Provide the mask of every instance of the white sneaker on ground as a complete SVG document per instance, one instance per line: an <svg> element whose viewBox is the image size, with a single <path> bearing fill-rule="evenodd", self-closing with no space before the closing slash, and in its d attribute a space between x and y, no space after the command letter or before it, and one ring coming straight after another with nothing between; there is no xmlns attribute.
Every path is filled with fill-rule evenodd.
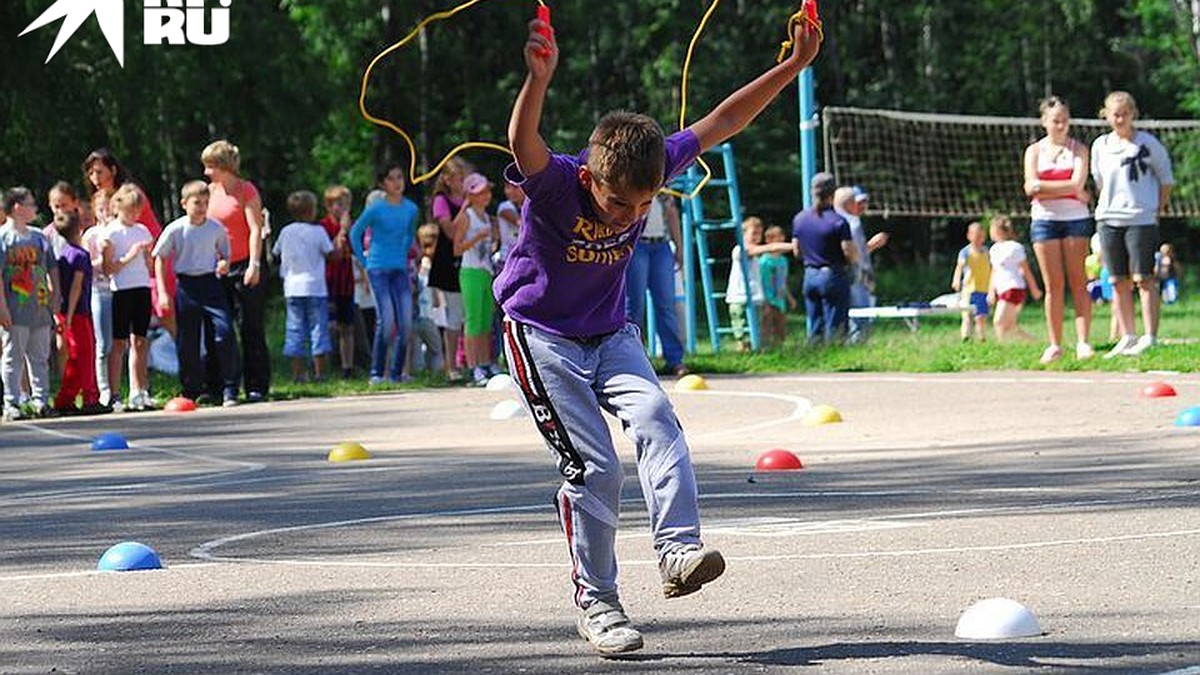
<svg viewBox="0 0 1200 675"><path fill-rule="evenodd" d="M664 596L668 598L682 597L700 590L701 586L718 578L724 572L726 563L718 550L689 547L675 550L663 556L659 564Z"/></svg>
<svg viewBox="0 0 1200 675"><path fill-rule="evenodd" d="M620 606L614 607L604 603L597 603L588 609L577 621L577 630L580 636L587 640L602 655L614 655L642 649L644 643L641 634L630 625L630 620Z"/></svg>
<svg viewBox="0 0 1200 675"><path fill-rule="evenodd" d="M1126 356L1136 356L1140 355L1157 344L1155 336L1149 335L1142 335L1134 345L1126 349L1122 354Z"/></svg>
<svg viewBox="0 0 1200 675"><path fill-rule="evenodd" d="M1111 350L1103 356L1106 359L1112 359L1122 354L1137 343L1137 339L1136 336L1130 335L1126 335L1121 337Z"/></svg>
<svg viewBox="0 0 1200 675"><path fill-rule="evenodd" d="M1052 344L1045 349L1040 359L1040 364L1049 364L1062 358L1063 354L1062 348L1056 344Z"/></svg>
<svg viewBox="0 0 1200 675"><path fill-rule="evenodd" d="M1095 350L1088 342L1079 342L1076 346L1076 356L1077 360L1089 360L1095 356Z"/></svg>

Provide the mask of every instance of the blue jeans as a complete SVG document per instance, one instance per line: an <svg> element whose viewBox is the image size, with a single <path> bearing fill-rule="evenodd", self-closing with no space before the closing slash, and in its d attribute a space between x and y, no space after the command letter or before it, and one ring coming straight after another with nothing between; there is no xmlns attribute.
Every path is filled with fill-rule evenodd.
<svg viewBox="0 0 1200 675"><path fill-rule="evenodd" d="M674 258L669 242L638 242L626 272L626 317L640 326L645 326L645 297L649 288L655 311L656 330L662 343L663 354L670 369L682 364L683 352L675 309Z"/></svg>
<svg viewBox="0 0 1200 675"><path fill-rule="evenodd" d="M377 307L376 327L373 346L370 376L399 379L406 356L408 338L412 320L412 295L409 277L406 269L368 269L368 277ZM389 348L393 351L390 366L385 369Z"/></svg>
<svg viewBox="0 0 1200 675"><path fill-rule="evenodd" d="M101 402L109 403L111 396L111 387L108 374L108 363L112 340L112 291L97 291L94 286L90 301L96 345L96 372L98 389L101 395Z"/></svg>
<svg viewBox="0 0 1200 675"><path fill-rule="evenodd" d="M807 317L807 336L809 344L840 341L847 331L850 300L850 285L848 276L844 269L829 267L805 267L803 286L803 292Z"/></svg>
<svg viewBox="0 0 1200 675"><path fill-rule="evenodd" d="M306 343L313 357L328 354L332 349L331 340L329 332L328 299L324 297L308 296L286 297L286 319L284 349L284 355L293 358L302 358L308 355L306 351Z"/></svg>
<svg viewBox="0 0 1200 675"><path fill-rule="evenodd" d="M219 373L222 396L227 399L236 398L240 376L240 368L237 339L234 331L232 315L224 282L213 274L195 276L179 275L175 296L175 309L177 325L176 349L180 368L179 373L184 396L193 399L204 393L206 386L206 365L201 359L202 334L208 336L212 345L208 353L210 361L214 359Z"/></svg>
<svg viewBox="0 0 1200 675"><path fill-rule="evenodd" d="M850 288L850 308L870 308L875 306L876 298L868 288L866 284L853 284ZM863 318L855 319L851 318L849 322L849 335L848 339L851 344L860 344L866 341L873 319Z"/></svg>

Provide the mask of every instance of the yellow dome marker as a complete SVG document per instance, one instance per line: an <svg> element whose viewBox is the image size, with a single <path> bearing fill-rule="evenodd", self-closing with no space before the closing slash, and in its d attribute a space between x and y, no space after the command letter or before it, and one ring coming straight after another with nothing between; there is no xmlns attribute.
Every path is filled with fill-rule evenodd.
<svg viewBox="0 0 1200 675"><path fill-rule="evenodd" d="M690 374L681 378L675 383L675 391L697 391L710 389L707 382L703 377L695 374Z"/></svg>
<svg viewBox="0 0 1200 675"><path fill-rule="evenodd" d="M344 462L370 459L371 455L361 444L354 442L343 442L334 447L328 454L328 461L333 462Z"/></svg>
<svg viewBox="0 0 1200 675"><path fill-rule="evenodd" d="M843 419L839 412L831 406L822 404L812 407L805 415L803 419L803 425L811 427L834 423L841 423Z"/></svg>

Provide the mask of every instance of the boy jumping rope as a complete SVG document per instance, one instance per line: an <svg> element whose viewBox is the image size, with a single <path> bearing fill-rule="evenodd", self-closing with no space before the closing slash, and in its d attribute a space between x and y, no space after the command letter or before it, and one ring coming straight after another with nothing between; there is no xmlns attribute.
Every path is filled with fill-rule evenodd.
<svg viewBox="0 0 1200 675"><path fill-rule="evenodd" d="M752 121L817 55L820 32L801 21L796 24L790 56L736 92L691 127L665 138L661 127L650 117L626 112L606 114L592 133L587 149L578 155L552 154L538 130L546 94L560 57L549 22L532 20L523 52L529 72L510 115L509 138L516 162L506 169L506 178L529 195L523 207L524 230L493 289L505 313L505 349L510 367L538 428L556 457L564 480L555 502L571 553L575 604L583 611L576 628L603 656L641 649L643 636L630 624L618 597L615 543L623 472L601 410L616 416L635 445L638 470L666 598L691 594L723 573L726 563L718 551L703 548L700 537L697 487L682 429L642 347L637 328L625 320L625 271L654 196L667 181L690 165L702 152L730 138Z"/></svg>

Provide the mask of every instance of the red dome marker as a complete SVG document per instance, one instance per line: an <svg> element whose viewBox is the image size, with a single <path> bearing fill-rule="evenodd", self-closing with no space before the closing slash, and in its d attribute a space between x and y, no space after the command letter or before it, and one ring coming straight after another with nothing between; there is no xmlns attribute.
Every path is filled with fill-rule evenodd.
<svg viewBox="0 0 1200 675"><path fill-rule="evenodd" d="M776 471L799 470L804 468L802 462L796 455L789 451L782 449L774 449L763 453L758 459L756 463L756 470L761 471Z"/></svg>
<svg viewBox="0 0 1200 675"><path fill-rule="evenodd" d="M1177 395L1176 390L1171 385L1161 381L1157 381L1149 384L1142 388L1141 393L1142 397L1149 398L1173 397Z"/></svg>
<svg viewBox="0 0 1200 675"><path fill-rule="evenodd" d="M184 397L175 397L168 401L164 406L164 410L168 412L184 413L188 412L192 412L196 410L196 405L194 401Z"/></svg>

